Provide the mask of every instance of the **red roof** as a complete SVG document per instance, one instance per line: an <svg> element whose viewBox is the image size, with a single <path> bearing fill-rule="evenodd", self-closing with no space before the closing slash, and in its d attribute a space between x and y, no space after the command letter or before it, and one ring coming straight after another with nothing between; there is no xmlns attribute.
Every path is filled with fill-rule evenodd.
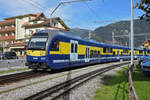
<svg viewBox="0 0 150 100"><path fill-rule="evenodd" d="M16 19L12 19L10 20L0 21L0 24L4 24L11 23L15 23Z"/></svg>

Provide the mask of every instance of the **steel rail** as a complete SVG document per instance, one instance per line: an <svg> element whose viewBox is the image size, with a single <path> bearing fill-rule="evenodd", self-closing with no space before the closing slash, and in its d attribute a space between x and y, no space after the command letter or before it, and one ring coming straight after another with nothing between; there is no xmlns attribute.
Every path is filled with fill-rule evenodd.
<svg viewBox="0 0 150 100"><path fill-rule="evenodd" d="M0 76L0 87L6 84L14 83L15 82L20 81L31 78L43 76L49 74L47 73L39 73L31 71L26 72L13 74L2 76Z"/></svg>
<svg viewBox="0 0 150 100"><path fill-rule="evenodd" d="M129 62L124 62L126 63L117 64L108 66L108 67L103 68L87 73L74 78L61 83L50 88L40 92L24 99L25 100L40 100L47 97L51 97L51 99L49 100L54 100L62 96L74 88L80 85L93 78L103 73L111 70L117 67L119 67L126 64L129 64ZM64 89L69 86L70 86L68 89L64 90L62 89Z"/></svg>

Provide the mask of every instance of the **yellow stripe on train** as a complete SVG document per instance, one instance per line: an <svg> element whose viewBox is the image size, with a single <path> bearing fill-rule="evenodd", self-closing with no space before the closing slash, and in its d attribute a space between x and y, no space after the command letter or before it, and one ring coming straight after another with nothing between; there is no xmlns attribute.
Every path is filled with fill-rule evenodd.
<svg viewBox="0 0 150 100"><path fill-rule="evenodd" d="M46 51L42 50L43 51L39 50L28 50L26 51L27 55L32 56L45 56L46 55Z"/></svg>
<svg viewBox="0 0 150 100"><path fill-rule="evenodd" d="M59 51L50 51L50 54L70 54L70 43L64 42L60 42L59 45Z"/></svg>
<svg viewBox="0 0 150 100"><path fill-rule="evenodd" d="M60 42L59 45L59 51L50 51L50 54L70 54L70 43L64 42ZM78 48L78 54L80 55L84 55L85 53L85 46L84 45L80 45L79 43Z"/></svg>

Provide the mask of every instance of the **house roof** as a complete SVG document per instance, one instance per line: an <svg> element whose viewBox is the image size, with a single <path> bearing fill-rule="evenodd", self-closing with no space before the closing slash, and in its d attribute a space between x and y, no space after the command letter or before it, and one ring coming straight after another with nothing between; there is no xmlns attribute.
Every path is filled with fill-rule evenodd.
<svg viewBox="0 0 150 100"><path fill-rule="evenodd" d="M28 28L32 28L45 26L52 20L57 20L65 29L66 30L70 30L67 26L59 17L54 17L56 18L49 18L44 21L44 22L37 24L29 24L29 22L24 23L22 27ZM52 28L61 29L61 28L50 26Z"/></svg>
<svg viewBox="0 0 150 100"><path fill-rule="evenodd" d="M42 16L46 18L44 14L40 12L39 13L33 14L28 14L15 16L14 17L4 18L4 20L9 20L18 18L22 18L26 17L33 16L36 18L39 18L37 17Z"/></svg>
<svg viewBox="0 0 150 100"><path fill-rule="evenodd" d="M148 44L150 41L150 40L147 40L142 44L143 46Z"/></svg>
<svg viewBox="0 0 150 100"><path fill-rule="evenodd" d="M60 22L61 25L65 27L64 28L67 30L70 30L68 26L67 28L67 26L63 21L63 19L62 21L60 17L56 17L54 18L48 18L45 23L46 24L50 22L50 20L58 20L56 21Z"/></svg>
<svg viewBox="0 0 150 100"><path fill-rule="evenodd" d="M14 23L15 23L16 20L14 19L9 19L11 20L0 21L0 25L12 24L11 23L13 24Z"/></svg>

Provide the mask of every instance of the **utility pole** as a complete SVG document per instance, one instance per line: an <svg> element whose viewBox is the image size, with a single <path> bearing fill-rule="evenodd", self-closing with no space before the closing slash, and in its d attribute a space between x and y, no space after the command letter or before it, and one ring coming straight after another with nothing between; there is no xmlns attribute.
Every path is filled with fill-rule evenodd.
<svg viewBox="0 0 150 100"><path fill-rule="evenodd" d="M131 46L131 33L130 32L128 33L129 37L129 49Z"/></svg>
<svg viewBox="0 0 150 100"><path fill-rule="evenodd" d="M90 29L89 31L89 39L91 39L91 34L92 36Z"/></svg>
<svg viewBox="0 0 150 100"><path fill-rule="evenodd" d="M112 41L113 45L115 41L114 37L115 38L114 32L112 30Z"/></svg>
<svg viewBox="0 0 150 100"><path fill-rule="evenodd" d="M134 45L134 29L133 25L134 27L133 18L134 20L133 11L133 0L131 0L131 65L135 64L134 63L134 59L133 55L134 51L133 53Z"/></svg>

